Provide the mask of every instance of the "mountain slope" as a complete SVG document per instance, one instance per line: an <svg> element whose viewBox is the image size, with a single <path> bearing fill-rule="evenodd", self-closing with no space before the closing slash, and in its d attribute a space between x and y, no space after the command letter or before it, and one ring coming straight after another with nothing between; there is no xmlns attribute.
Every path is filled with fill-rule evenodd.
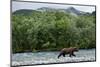
<svg viewBox="0 0 100 67"><path fill-rule="evenodd" d="M91 13L81 11L76 9L73 7L71 7L64 9L53 8L47 7L42 7L35 10L27 9L21 9L14 12L12 13L14 14L18 14L29 15L33 13L31 12L35 12L46 11L58 11L65 12L69 13L73 15L84 15L89 14Z"/></svg>

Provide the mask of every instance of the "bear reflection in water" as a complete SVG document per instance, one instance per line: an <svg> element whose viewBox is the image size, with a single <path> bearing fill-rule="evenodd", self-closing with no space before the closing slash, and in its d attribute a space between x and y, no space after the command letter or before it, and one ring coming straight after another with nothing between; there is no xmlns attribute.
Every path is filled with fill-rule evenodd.
<svg viewBox="0 0 100 67"><path fill-rule="evenodd" d="M61 56L65 57L66 54L69 54L69 57L73 56L77 56L73 53L79 51L79 49L75 47L71 47L69 48L64 48L61 50L59 56L58 54L58 58Z"/></svg>

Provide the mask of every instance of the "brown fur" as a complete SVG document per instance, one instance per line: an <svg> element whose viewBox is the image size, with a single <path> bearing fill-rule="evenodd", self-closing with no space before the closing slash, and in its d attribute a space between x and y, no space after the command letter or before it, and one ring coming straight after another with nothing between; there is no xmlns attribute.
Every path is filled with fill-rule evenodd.
<svg viewBox="0 0 100 67"><path fill-rule="evenodd" d="M58 54L58 59L62 54L64 58L65 56L65 54L69 54L69 57L73 56L77 56L73 53L76 51L78 51L78 48L74 47L69 47L71 48L64 48L61 50L59 56Z"/></svg>

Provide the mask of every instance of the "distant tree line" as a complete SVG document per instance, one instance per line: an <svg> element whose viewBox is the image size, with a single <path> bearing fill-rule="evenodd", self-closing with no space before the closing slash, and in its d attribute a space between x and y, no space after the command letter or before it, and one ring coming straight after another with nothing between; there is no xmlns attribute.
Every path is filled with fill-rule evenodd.
<svg viewBox="0 0 100 67"><path fill-rule="evenodd" d="M71 14L66 12L56 11L37 11L33 10L31 14L23 13L13 13L12 16L12 49L13 53L19 52L32 51L41 51L45 50L49 51L58 50L65 47L75 47L88 49L89 48L95 48L96 46L96 32L95 28L96 21L94 12L93 14L92 14L75 16Z"/></svg>

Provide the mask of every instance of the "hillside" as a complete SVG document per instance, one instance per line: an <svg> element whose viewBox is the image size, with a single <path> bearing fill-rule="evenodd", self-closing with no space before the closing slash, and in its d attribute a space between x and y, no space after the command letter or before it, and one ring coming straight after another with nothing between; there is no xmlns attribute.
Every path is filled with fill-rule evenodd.
<svg viewBox="0 0 100 67"><path fill-rule="evenodd" d="M81 11L74 9L76 8L61 9L57 9L51 8L53 9L47 8L40 8L42 9L32 10L24 9L18 10L12 13L12 47L13 53L19 52L34 51L32 52L38 51L42 51L46 50L47 51L53 51L61 49L67 47L76 47L80 48L87 49L95 48L96 46L96 36L95 38L96 32L95 28L96 29L95 25L96 21L95 21L96 19L95 12L86 14L81 14L85 12L81 12ZM75 16L76 15L78 16Z"/></svg>
<svg viewBox="0 0 100 67"><path fill-rule="evenodd" d="M41 7L43 8L39 8L35 10L30 10L32 9L28 10L30 9L21 9L14 12L12 13L15 14L20 14L29 15L33 12L38 11L43 11L41 12L45 11L49 11L53 12L57 11L71 13L69 14L75 15L79 15L92 14L90 13L89 13L81 11L78 10L73 7L70 7L66 9L61 9L53 8L45 7Z"/></svg>

